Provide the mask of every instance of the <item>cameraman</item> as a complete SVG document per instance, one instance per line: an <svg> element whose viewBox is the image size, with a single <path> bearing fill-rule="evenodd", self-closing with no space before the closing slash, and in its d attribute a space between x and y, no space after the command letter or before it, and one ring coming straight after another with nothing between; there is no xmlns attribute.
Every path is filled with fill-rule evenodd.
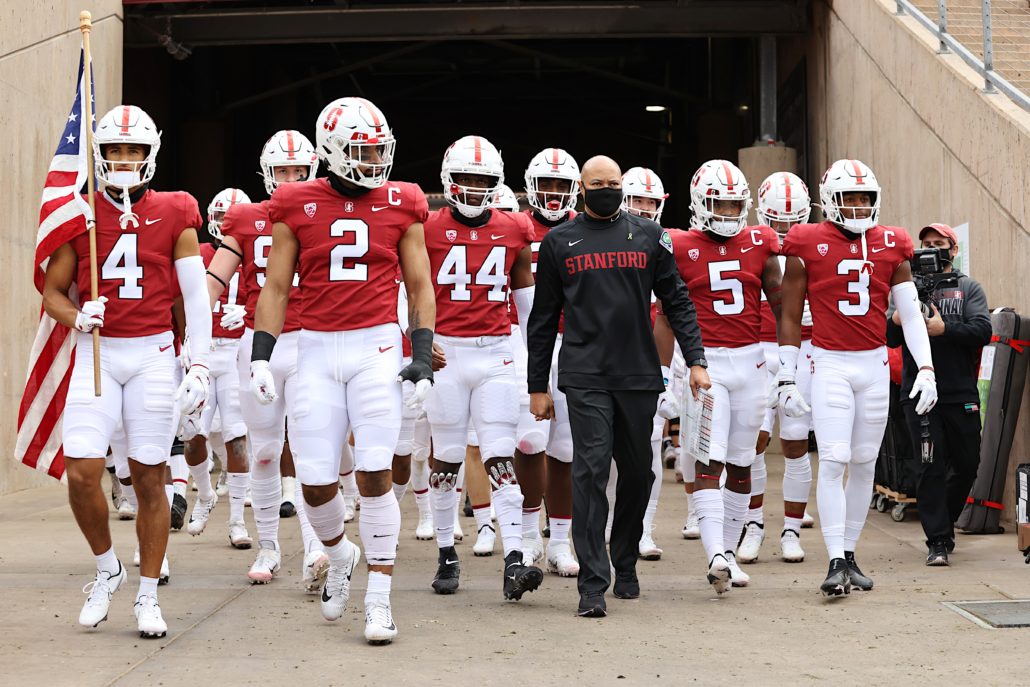
<svg viewBox="0 0 1030 687"><path fill-rule="evenodd" d="M986 298L980 283L953 269L952 261L958 253L957 235L950 226L937 223L921 228L919 235L922 249L916 251L912 263L913 278L923 303L940 400L927 416L918 416L908 396L918 370L907 348L903 348L903 374L901 397L915 456L921 456L921 418L929 419L929 436L932 443L932 462L919 461L918 469L918 510L927 541L928 552L926 566L949 566L948 555L955 547L953 525L962 511L978 470L981 432L977 375L980 348L990 342L992 327ZM899 316L892 303L887 335L888 346L904 345Z"/></svg>

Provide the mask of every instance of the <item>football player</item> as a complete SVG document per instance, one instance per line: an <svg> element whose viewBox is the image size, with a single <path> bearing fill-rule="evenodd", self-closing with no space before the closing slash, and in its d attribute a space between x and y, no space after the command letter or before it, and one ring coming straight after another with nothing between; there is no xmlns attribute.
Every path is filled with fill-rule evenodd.
<svg viewBox="0 0 1030 687"><path fill-rule="evenodd" d="M89 237L85 232L55 250L47 266L43 296L46 313L77 333L77 349L63 417L63 439L70 506L97 560L97 573L79 617L79 624L92 628L107 619L111 598L126 580L126 573L113 548L108 522L108 508L101 484L105 458L118 422L123 422L128 444L129 468L138 502L137 531L141 549L140 583L134 608L141 637L163 637L167 630L157 598L158 579L167 544L170 517L169 504L165 495L166 463L175 430L175 404L186 416L202 411L208 396L209 377L206 360L211 337L211 307L204 288L203 263L198 251L197 228L203 225L196 199L184 192L158 192L150 189L161 139L153 120L137 106L119 105L100 119L92 142L98 188L96 196L96 248L99 290L97 300L90 299ZM175 365L170 315L175 280L182 291L186 319L199 352L177 392L174 385ZM96 327L102 331L100 350L101 396L94 396L92 332ZM79 303L70 299L76 285Z"/></svg>
<svg viewBox="0 0 1030 687"><path fill-rule="evenodd" d="M236 549L250 549L252 541L244 522L244 501L249 475L245 425L240 409L237 355L244 319L245 306L238 304L242 271L238 267L228 281L228 286L219 297L213 308L213 347L208 356L212 384L211 399L198 421L184 417L181 433L185 444L185 458L198 489L198 501L213 504L217 499L212 487L208 470L208 441L216 408L220 413L222 435L227 455L226 466L230 500L228 529L230 544ZM205 267L209 266L223 237L220 227L229 208L238 203L250 203L250 199L240 189L228 188L219 192L208 205L208 232L214 243L203 243L200 248ZM184 368L188 370L191 363L191 340L187 338L180 357ZM207 519L195 518L190 521L187 530L193 535L201 534Z"/></svg>
<svg viewBox="0 0 1030 687"><path fill-rule="evenodd" d="M750 470L755 458L755 446L765 409L767 388L764 355L759 341L761 292L765 291L775 314L779 311L780 268L776 258L780 246L775 232L768 226L745 226L752 200L747 180L736 166L725 160L709 160L698 169L691 181L692 230L672 233L673 249L681 273L697 309L714 398L709 456L685 467L685 481L694 483L693 499L708 563L708 580L720 595L732 586L747 586L750 577L737 566L734 552L739 541L750 498ZM665 338L663 361L672 350L671 333L660 317L655 334ZM724 465L726 469L725 489L719 490Z"/></svg>
<svg viewBox="0 0 1030 687"><path fill-rule="evenodd" d="M753 563L758 559L760 548L765 536L763 505L767 474L765 455L774 421L779 415L779 436L785 461L783 479L784 511L784 525L780 538L782 559L786 562L801 562L805 558L800 543L801 528L811 525L811 518L805 513L812 477L811 463L808 451L808 440L811 418L809 412L797 418L785 415L781 410L767 409L756 448L756 459L752 467L752 491L744 534L736 553L739 563ZM800 178L789 172L775 172L765 179L759 189L757 214L759 221L772 227L782 242L791 226L809 221L811 201L807 187ZM776 339L777 329L775 317L763 293L761 338L766 360L766 372L771 385L780 367ZM811 315L806 301L802 323L801 364L798 370L797 385L806 402L810 402L811 358ZM778 257L782 271L785 267L786 257Z"/></svg>
<svg viewBox="0 0 1030 687"><path fill-rule="evenodd" d="M439 373L425 406L432 433L434 458L430 481L439 556L438 569L432 585L437 594L453 594L459 586L459 563L452 531L457 506L454 491L460 484L459 472L465 459L471 422L489 479L504 551L503 598L517 600L540 585L544 573L538 568L524 564L522 546L523 495L513 468L519 407L508 311L508 285L523 317L528 317L532 303L531 249L534 229L526 215L490 210L504 176L501 155L489 141L479 136L464 136L445 150L440 178L449 207L434 212L426 221L425 234L437 304L436 338L450 364Z"/></svg>
<svg viewBox="0 0 1030 687"><path fill-rule="evenodd" d="M572 505L571 466L573 454L566 396L557 387L557 358L561 343L561 322L554 352L551 389L554 405L554 419L539 422L530 412L526 380L527 355L519 322L520 312L513 299L511 309L512 341L520 400L520 411L515 458L516 472L524 493L523 516L523 549L527 565L535 563L545 556L540 529L541 500L546 499L550 536L546 551L547 571L566 577L579 575L579 565L573 555L570 540ZM535 237L532 243L532 268L535 273L540 242L551 229L573 218L580 185L580 169L574 158L561 148L545 148L532 158L524 174L527 201L531 208L523 212L532 220Z"/></svg>
<svg viewBox="0 0 1030 687"><path fill-rule="evenodd" d="M247 576L254 584L269 583L281 568L281 557L278 538L282 492L280 469L282 455L290 449L285 442L287 402L297 390L297 349L300 325L299 290L294 279L289 295L284 324L269 367L283 396L271 404L262 404L249 393L240 393L239 400L253 455L251 467L251 486L254 519L258 534L259 550ZM255 335L254 315L261 290L266 282L266 273L272 242L272 224L269 214L270 200L257 203L239 203L229 208L219 228L223 239L208 269L208 288L213 302L217 302L223 292L232 289L232 277L242 269L239 287L245 297L245 328L240 341L237 365L239 380L250 380L250 357ZM309 140L298 131L282 130L272 135L263 146L259 160L266 193L271 194L281 185L312 179L318 168L318 159ZM300 521L305 547L302 582L309 594L319 591L328 571L329 561L320 543L307 525L302 499L297 496L294 502ZM191 534L203 531L215 499L199 493L188 528ZM198 466L194 475L196 480L201 470Z"/></svg>
<svg viewBox="0 0 1030 687"><path fill-rule="evenodd" d="M787 416L799 417L810 409L796 384L804 301L807 294L813 318L811 408L819 450L817 496L821 527L830 560L828 574L820 589L828 598L848 595L853 587L867 592L874 584L856 563L855 550L865 521L873 486L875 464L885 429L889 404L889 370L885 342L888 293L896 304L907 344L919 369L912 392L918 414L925 414L935 405L937 394L928 335L911 275L912 241L905 229L878 224L882 191L871 169L861 161L848 159L835 161L820 181L820 201L826 220L818 224L798 224L789 230L782 251L787 256L782 319L779 334L780 369L771 402L779 405Z"/></svg>
<svg viewBox="0 0 1030 687"><path fill-rule="evenodd" d="M328 621L341 618L349 597L351 577L361 553L344 535L344 504L338 488L340 455L352 429L355 441L354 457L361 502L360 534L365 545L369 571L365 607L365 639L372 644L390 643L397 634L390 603L390 589L400 527L400 511L392 486L391 468L401 420L402 391L399 379L416 384L411 403L421 404L432 385L432 342L436 311L422 226L428 214L428 202L418 185L388 180L394 158L395 138L381 110L364 98L346 97L328 103L316 120L316 148L329 173L328 178L278 186L269 203L274 237L264 284L258 303L251 363L251 390L261 403L273 403L279 397L269 361L283 327L294 270L300 267L301 327L298 345L297 382L305 393L288 397L295 464L312 528L324 544L331 564L321 595L322 614ZM396 315L397 284L402 275L408 295L412 362L402 368L402 338Z"/></svg>

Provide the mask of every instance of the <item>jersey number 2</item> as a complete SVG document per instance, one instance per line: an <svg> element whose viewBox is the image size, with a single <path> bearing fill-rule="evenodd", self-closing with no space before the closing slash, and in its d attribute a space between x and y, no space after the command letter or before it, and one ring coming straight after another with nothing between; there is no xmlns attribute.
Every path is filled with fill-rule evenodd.
<svg viewBox="0 0 1030 687"><path fill-rule="evenodd" d="M443 260L436 280L438 285L453 285L450 294L451 301L471 301L471 293L467 286L474 281L468 271L466 247L458 245L451 248ZM505 288L508 280L504 270L506 259L506 248L502 246L493 246L475 277L474 284L491 287L486 298L492 302L504 302L506 298Z"/></svg>
<svg viewBox="0 0 1030 687"><path fill-rule="evenodd" d="M143 290L140 282L144 275L142 266L138 263L137 242L137 234L122 234L116 242L101 268L101 279L106 280L121 280L122 284L118 288L118 299L138 300L143 298Z"/></svg>
<svg viewBox="0 0 1030 687"><path fill-rule="evenodd" d="M336 219L330 226L330 236L340 238L353 233L353 242L334 246L330 252L329 281L333 282L342 281L368 281L368 264L355 262L355 259L365 256L369 249L369 227L365 221L356 218Z"/></svg>

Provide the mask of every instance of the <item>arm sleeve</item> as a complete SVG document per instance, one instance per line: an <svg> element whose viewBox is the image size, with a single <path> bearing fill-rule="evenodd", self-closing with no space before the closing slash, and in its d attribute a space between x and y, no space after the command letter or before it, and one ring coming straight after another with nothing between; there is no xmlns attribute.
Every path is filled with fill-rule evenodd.
<svg viewBox="0 0 1030 687"><path fill-rule="evenodd" d="M534 286L513 290L512 296L516 309L520 331L523 339L523 343L528 346L528 332L527 330L529 317L532 310L534 297Z"/></svg>
<svg viewBox="0 0 1030 687"><path fill-rule="evenodd" d="M695 307L689 295L688 290L681 277L672 252L659 245L656 252L653 292L662 302L662 311L666 316L679 344L687 363L703 357L704 353L700 330L697 321Z"/></svg>
<svg viewBox="0 0 1030 687"><path fill-rule="evenodd" d="M963 276L960 281L960 285L965 293L965 299L962 322L945 320L945 330L941 337L951 341L972 346L983 346L989 344L992 333L992 324L985 294L980 284L968 276Z"/></svg>
<svg viewBox="0 0 1030 687"><path fill-rule="evenodd" d="M197 255L181 258L175 261L177 278L182 294L188 332L191 343L192 363L207 366L207 354L211 347L212 329L212 311L206 285L205 271L202 258Z"/></svg>
<svg viewBox="0 0 1030 687"><path fill-rule="evenodd" d="M529 393L547 392L551 364L558 325L564 302L564 296L556 258L554 232L550 232L543 240L539 251L532 309L528 321L527 345L528 353L527 376Z"/></svg>
<svg viewBox="0 0 1030 687"><path fill-rule="evenodd" d="M899 312L904 339L907 348L918 368L933 367L933 362L928 333L915 286L910 280L891 287L891 296Z"/></svg>

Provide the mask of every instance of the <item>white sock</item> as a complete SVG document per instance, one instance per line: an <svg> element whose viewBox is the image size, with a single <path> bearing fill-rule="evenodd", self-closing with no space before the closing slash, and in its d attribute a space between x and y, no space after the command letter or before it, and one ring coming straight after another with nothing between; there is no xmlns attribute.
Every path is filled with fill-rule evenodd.
<svg viewBox="0 0 1030 687"><path fill-rule="evenodd" d="M250 479L250 484L252 495L252 512L257 531L259 542L266 542L278 543L279 511L282 500L282 480L276 463L272 462L265 464L254 463Z"/></svg>
<svg viewBox="0 0 1030 687"><path fill-rule="evenodd" d="M568 542L570 533L572 519L560 517L549 517L550 539L550 543L561 542Z"/></svg>
<svg viewBox="0 0 1030 687"><path fill-rule="evenodd" d="M381 496L363 496L361 500L361 517L359 521L359 531L365 550L365 556L369 565L380 566L394 566L401 524L401 515L399 506L391 489Z"/></svg>
<svg viewBox="0 0 1030 687"><path fill-rule="evenodd" d="M492 525L490 504L488 503L484 505L473 506L473 513L477 530L477 534L482 531L484 527L489 527L493 529Z"/></svg>
<svg viewBox="0 0 1030 687"><path fill-rule="evenodd" d="M694 493L686 493L688 512L688 516L696 513L695 506Z"/></svg>
<svg viewBox="0 0 1030 687"><path fill-rule="evenodd" d="M244 504L247 488L249 484L249 472L229 472L227 475L227 483L230 499L229 522L233 522L242 521L244 516Z"/></svg>
<svg viewBox="0 0 1030 687"><path fill-rule="evenodd" d="M166 484L164 490L165 488L165 495L170 509L173 502L174 496L174 487L170 484Z"/></svg>
<svg viewBox="0 0 1030 687"><path fill-rule="evenodd" d="M413 456L411 470L411 480L410 478L411 487L416 494L420 492L427 492L429 488L429 474L428 461L424 460L417 460Z"/></svg>
<svg viewBox="0 0 1030 687"><path fill-rule="evenodd" d="M205 461L199 465L193 466L189 466L189 472L198 488L198 499L205 501L209 501L214 497L215 493L211 483L211 479L208 470L208 463Z"/></svg>
<svg viewBox="0 0 1030 687"><path fill-rule="evenodd" d="M756 455L756 458L751 467L751 486L750 495L752 498L756 496L764 495L767 485L768 474L765 456L765 451ZM764 524L764 515L762 507L754 508L749 507L747 517L747 522L755 522L760 524Z"/></svg>
<svg viewBox="0 0 1030 687"><path fill-rule="evenodd" d="M324 550L328 557L332 566L337 567L342 566L350 561L350 555L351 547L349 541L345 535L340 540L340 541L333 545L325 546Z"/></svg>
<svg viewBox="0 0 1030 687"><path fill-rule="evenodd" d="M140 576L139 581L139 588L136 598L137 602L141 597L150 596L157 597L158 578L153 578Z"/></svg>
<svg viewBox="0 0 1030 687"><path fill-rule="evenodd" d="M802 518L797 518L788 516L784 516L784 530L792 530L800 535L802 527Z"/></svg>
<svg viewBox="0 0 1030 687"><path fill-rule="evenodd" d="M133 484L122 484L121 487L122 491L122 495L126 498L133 508L133 509L138 511L138 501Z"/></svg>
<svg viewBox="0 0 1030 687"><path fill-rule="evenodd" d="M744 524L750 498L750 493L738 493L724 488L722 492L723 504L723 541L724 551L735 552L737 547Z"/></svg>
<svg viewBox="0 0 1030 687"><path fill-rule="evenodd" d="M507 484L492 492L492 498L502 539L504 555L506 556L513 551L522 551L523 525L522 513L523 495L518 485Z"/></svg>
<svg viewBox="0 0 1030 687"><path fill-rule="evenodd" d="M415 500L419 514L422 515L431 514L432 510L431 496L428 488L422 491L414 491Z"/></svg>
<svg viewBox="0 0 1030 687"><path fill-rule="evenodd" d="M648 501L643 519L644 531L646 533L650 531L650 529L653 525L658 505L658 499L653 499Z"/></svg>
<svg viewBox="0 0 1030 687"><path fill-rule="evenodd" d="M303 495L302 486L299 480L295 481L294 502L300 526L305 553L315 550L319 550L323 549L323 545L315 533L310 523L307 513L307 507Z"/></svg>
<svg viewBox="0 0 1030 687"><path fill-rule="evenodd" d="M746 518L746 522L754 522L764 526L764 511L763 507L753 508L748 507Z"/></svg>
<svg viewBox="0 0 1030 687"><path fill-rule="evenodd" d="M430 493L434 523L438 548L444 548L454 546L454 526L457 509L456 500L453 487L449 483L444 486L431 486Z"/></svg>
<svg viewBox="0 0 1030 687"><path fill-rule="evenodd" d="M342 490L345 497L352 498L356 498L359 494L355 475L353 469L345 474L341 474L340 480L342 485Z"/></svg>
<svg viewBox="0 0 1030 687"><path fill-rule="evenodd" d="M317 506L311 505L305 501L306 516L314 533L322 543L330 541L340 536L344 531L345 508L342 496L337 493L327 503Z"/></svg>
<svg viewBox="0 0 1030 687"><path fill-rule="evenodd" d="M830 559L844 557L844 535L846 514L843 480L845 464L829 460L821 460L819 466L817 484L817 498L821 529ZM865 505L868 509L869 494Z"/></svg>
<svg viewBox="0 0 1030 687"><path fill-rule="evenodd" d="M529 537L540 538L540 526L539 528L541 506L537 506L532 508L523 508L521 517L522 537Z"/></svg>
<svg viewBox="0 0 1030 687"><path fill-rule="evenodd" d="M694 492L693 497L694 504L698 518L702 544L706 552L707 560L711 561L715 555L725 554L724 539L724 523L723 498L719 489L701 489Z"/></svg>
<svg viewBox="0 0 1030 687"><path fill-rule="evenodd" d="M189 475L189 467L186 462L184 454L171 455L168 464L171 473L174 492L184 496Z"/></svg>
<svg viewBox="0 0 1030 687"><path fill-rule="evenodd" d="M373 603L389 604L392 581L392 576L381 572L369 572L368 577L366 594L364 600L366 605Z"/></svg>
<svg viewBox="0 0 1030 687"><path fill-rule="evenodd" d="M403 498L406 493L408 487L408 483L401 484L393 483L392 486L392 490L394 494L397 501L400 502Z"/></svg>
<svg viewBox="0 0 1030 687"><path fill-rule="evenodd" d="M869 503L873 489L875 474L875 460L862 463L853 462L849 464L847 481L844 487L845 503L845 524L843 545L846 552L854 552L869 511Z"/></svg>
<svg viewBox="0 0 1030 687"><path fill-rule="evenodd" d="M99 555L95 556L98 571L107 573L112 576L118 573L121 569L121 565L115 553L113 545L109 550Z"/></svg>

